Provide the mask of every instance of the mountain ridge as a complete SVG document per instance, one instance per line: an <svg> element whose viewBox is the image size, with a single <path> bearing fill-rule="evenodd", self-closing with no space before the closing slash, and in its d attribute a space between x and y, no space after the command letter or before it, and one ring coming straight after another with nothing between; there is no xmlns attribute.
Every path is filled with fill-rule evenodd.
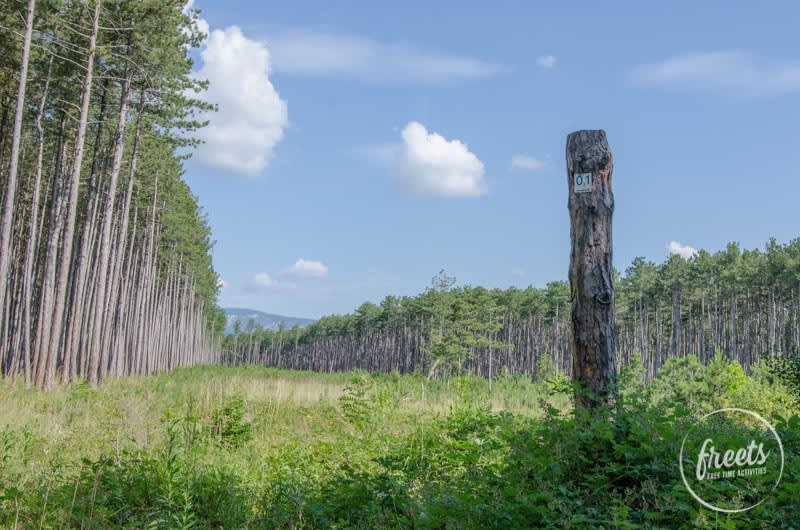
<svg viewBox="0 0 800 530"><path fill-rule="evenodd" d="M295 326L304 327L309 325L316 321L315 319L288 316L270 313L248 308L228 307L222 309L226 316L225 334L233 333L235 324L237 321L244 331L251 320L257 325L268 330L277 331L281 323L288 329Z"/></svg>

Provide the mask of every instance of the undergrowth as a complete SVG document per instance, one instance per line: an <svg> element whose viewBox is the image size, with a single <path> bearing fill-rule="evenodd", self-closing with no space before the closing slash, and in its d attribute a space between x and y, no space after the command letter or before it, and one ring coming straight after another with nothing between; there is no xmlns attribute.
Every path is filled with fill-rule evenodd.
<svg viewBox="0 0 800 530"><path fill-rule="evenodd" d="M797 395L769 366L756 367L748 377L738 365L717 357L707 367L688 356L668 362L649 386L635 362L622 370L618 402L590 417L577 417L570 405L570 385L562 375L530 379L517 376L500 377L491 393L484 380L467 377L432 383L421 377L362 373L315 375L260 369L199 368L147 379L119 380L100 392L86 388L62 389L50 395L22 390L6 381L3 405L19 407L20 416L0 426L0 528L171 529L304 528L348 529L681 528L800 528L800 423ZM787 462L780 486L762 505L742 514L722 514L705 509L692 498L681 481L677 458L683 436L700 415L728 405L751 409L767 417L781 435ZM59 418L58 428L47 427L47 419Z"/></svg>

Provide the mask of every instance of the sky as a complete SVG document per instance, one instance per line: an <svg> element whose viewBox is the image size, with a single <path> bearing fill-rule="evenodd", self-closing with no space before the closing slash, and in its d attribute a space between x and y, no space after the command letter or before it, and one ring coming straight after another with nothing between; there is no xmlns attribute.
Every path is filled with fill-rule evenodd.
<svg viewBox="0 0 800 530"><path fill-rule="evenodd" d="M719 250L733 240L748 248L762 248L771 236L784 243L800 235L797 207L800 184L797 125L800 120L800 48L795 37L800 4L793 2L603 2L365 2L265 2L250 0L195 0L192 7L200 10L198 26L210 36L194 54L196 75L211 82L203 98L219 105L200 137L205 141L187 164L185 177L206 213L214 236L213 263L221 278L220 305L312 318L352 311L365 301L378 302L387 295L414 295L424 290L441 268L462 284L525 288L567 278L570 241L564 152L567 133L581 129L605 129L614 158L613 188L616 205L613 223L614 266L623 272L637 255L660 263L672 252L689 257L696 249Z"/></svg>

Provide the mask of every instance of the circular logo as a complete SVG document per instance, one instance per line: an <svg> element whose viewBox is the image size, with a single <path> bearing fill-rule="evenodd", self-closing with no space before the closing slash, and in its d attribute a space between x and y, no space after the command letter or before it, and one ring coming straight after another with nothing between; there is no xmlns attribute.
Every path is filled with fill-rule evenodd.
<svg viewBox="0 0 800 530"><path fill-rule="evenodd" d="M761 416L753 411L737 408L724 408L705 415L691 428L684 438L680 452L680 471L684 484L695 499L705 507L719 512L734 513L747 511L764 502L778 486L782 476L784 464L784 453L781 440L774 428Z"/></svg>

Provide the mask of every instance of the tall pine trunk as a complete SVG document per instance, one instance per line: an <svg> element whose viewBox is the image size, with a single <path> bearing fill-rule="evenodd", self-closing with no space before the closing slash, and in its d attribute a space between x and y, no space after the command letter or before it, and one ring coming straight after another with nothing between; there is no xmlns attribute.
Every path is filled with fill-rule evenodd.
<svg viewBox="0 0 800 530"><path fill-rule="evenodd" d="M24 37L12 137L12 142L9 168L2 217L0 224L0 322L7 322L11 315L4 315L11 260L11 235L16 210L15 203L17 199L19 155L22 132L22 123L25 104L25 95L35 7L35 0L29 0L27 10L26 25ZM6 337L0 337L0 359L5 357Z"/></svg>
<svg viewBox="0 0 800 530"><path fill-rule="evenodd" d="M107 297L109 278L108 272L111 249L111 232L116 196L117 183L121 165L124 147L129 94L132 75L132 71L128 69L122 88L120 99L120 107L116 134L114 154L106 198L100 235L98 254L96 285L94 301L93 331L88 344L89 349L88 353L89 363L88 381L91 386L103 385L107 368L107 359L108 351L100 347L104 320L111 309L108 305Z"/></svg>
<svg viewBox="0 0 800 530"><path fill-rule="evenodd" d="M25 385L29 387L32 382L31 365L32 320L33 276L33 266L39 237L38 228L39 200L40 200L44 152L44 130L42 124L50 80L52 72L53 55L51 54L48 60L48 68L44 86L36 118L36 126L38 138L37 154L29 231L26 247L23 278L23 291L22 300L23 304L22 329L23 339L21 355L23 356Z"/></svg>
<svg viewBox="0 0 800 530"><path fill-rule="evenodd" d="M89 109L94 63L99 22L100 0L94 0L94 7L91 37L89 43L86 73L82 89L80 114L70 178L65 228L62 240L61 259L57 277L52 327L46 352L46 368L43 385L46 390L52 388L55 375L56 364L64 327L64 318L68 281L71 272L73 243L78 204L81 171Z"/></svg>

